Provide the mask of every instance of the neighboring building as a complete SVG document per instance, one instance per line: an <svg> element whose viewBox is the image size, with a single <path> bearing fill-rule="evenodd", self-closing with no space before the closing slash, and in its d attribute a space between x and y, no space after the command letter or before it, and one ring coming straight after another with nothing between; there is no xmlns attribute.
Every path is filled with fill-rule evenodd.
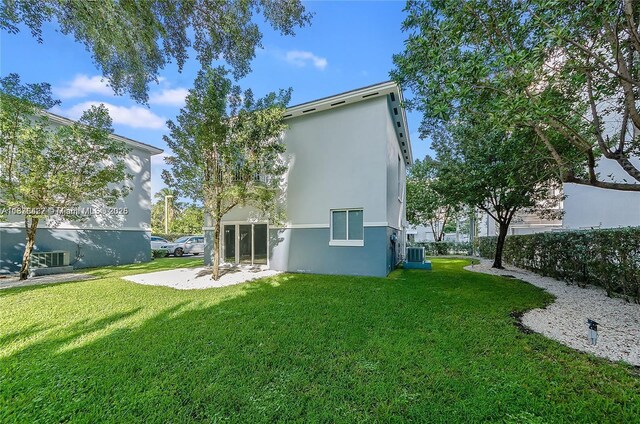
<svg viewBox="0 0 640 424"><path fill-rule="evenodd" d="M395 82L385 82L288 108L285 116L289 127L284 137L286 149L285 157L289 167L283 181L286 216L286 223L282 225L266 222L251 208L235 208L224 217L221 238L223 262L267 265L273 270L312 273L384 276L401 260L404 250L406 221L405 216L405 170L413 161L405 113L401 105L402 92ZM213 228L205 226L207 242L205 260L210 262Z"/></svg>
<svg viewBox="0 0 640 424"><path fill-rule="evenodd" d="M562 189L564 200L558 204L558 208L562 213L562 217L556 220L542 218L529 214L516 214L509 230L509 234L514 235L530 234L539 232L626 227L640 227L640 192L624 191L598 188L592 186L570 183L564 183ZM608 181L627 182L634 181L612 160L600 160L597 169L601 176L608 177ZM480 236L497 235L497 227L492 219L488 215L484 214L481 219ZM640 159L635 158L631 161L640 168Z"/></svg>
<svg viewBox="0 0 640 424"><path fill-rule="evenodd" d="M151 169L150 164L151 156L162 153L162 150L140 142L116 135L111 136L127 144L131 149L125 160L128 174L132 175L132 180L128 181L131 191L126 198L118 202L110 213L102 214L90 213L86 220L78 221L62 221L59 225L55 225L48 219L41 220L37 232L34 253L43 252L56 252L75 268L92 267L150 261ZM0 273L17 272L20 268L25 243L24 216L9 215L6 222L0 222ZM53 114L48 115L54 125L70 125L72 121ZM93 205L80 205L87 208Z"/></svg>
<svg viewBox="0 0 640 424"><path fill-rule="evenodd" d="M431 226L421 226L411 226L406 230L408 243L420 243L435 242L435 238ZM466 229L461 229L457 232L444 233L444 241L451 242L469 242L469 237L468 224ZM441 223L437 224L441 226Z"/></svg>
<svg viewBox="0 0 640 424"><path fill-rule="evenodd" d="M640 192L621 191L574 184L564 184L564 193L566 197L564 204L563 229L572 229L611 228L624 227L640 227ZM612 181L623 182L630 182L634 181L618 164L610 160L600 160L598 167L601 176L611 176ZM632 161L636 167L640 167L640 159L636 158Z"/></svg>

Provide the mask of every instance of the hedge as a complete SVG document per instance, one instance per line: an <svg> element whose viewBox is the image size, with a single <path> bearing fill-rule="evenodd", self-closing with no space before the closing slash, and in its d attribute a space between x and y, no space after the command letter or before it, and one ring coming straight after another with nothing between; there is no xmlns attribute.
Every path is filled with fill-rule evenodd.
<svg viewBox="0 0 640 424"><path fill-rule="evenodd" d="M507 236L504 250L503 261L508 264L533 271L540 274L583 286L590 284L603 287L610 296L614 293L622 294L640 303L640 227L627 227L629 228L538 233L529 235ZM483 237L479 239L479 256L492 259L495 252L496 237Z"/></svg>
<svg viewBox="0 0 640 424"><path fill-rule="evenodd" d="M414 246L425 247L425 256L452 255L471 255L471 243L467 242L460 242L442 241L440 242L418 242L410 244L410 246Z"/></svg>

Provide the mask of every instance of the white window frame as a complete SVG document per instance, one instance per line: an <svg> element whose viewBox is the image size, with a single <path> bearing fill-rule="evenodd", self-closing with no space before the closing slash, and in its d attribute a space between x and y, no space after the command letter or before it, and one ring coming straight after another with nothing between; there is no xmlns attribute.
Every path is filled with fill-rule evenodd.
<svg viewBox="0 0 640 424"><path fill-rule="evenodd" d="M329 246L351 246L360 247L364 246L364 208L344 208L342 209L330 209L330 237ZM361 211L363 216L363 239L359 240L349 240L349 211ZM347 239L343 240L333 240L333 216L334 212L346 212L346 235Z"/></svg>

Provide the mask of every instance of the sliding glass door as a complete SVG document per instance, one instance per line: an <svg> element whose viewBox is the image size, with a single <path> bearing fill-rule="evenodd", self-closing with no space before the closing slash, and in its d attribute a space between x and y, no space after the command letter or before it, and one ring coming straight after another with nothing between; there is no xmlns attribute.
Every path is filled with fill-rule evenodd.
<svg viewBox="0 0 640 424"><path fill-rule="evenodd" d="M224 262L231 263L236 262L236 225L224 225Z"/></svg>
<svg viewBox="0 0 640 424"><path fill-rule="evenodd" d="M265 224L253 224L253 235L254 243L253 262L254 264L265 265L267 264L268 240L267 241L268 236L267 225Z"/></svg>
<svg viewBox="0 0 640 424"><path fill-rule="evenodd" d="M268 228L267 224L226 224L224 227L223 241L224 249L224 261L228 263L236 263L252 265L266 265L268 254Z"/></svg>

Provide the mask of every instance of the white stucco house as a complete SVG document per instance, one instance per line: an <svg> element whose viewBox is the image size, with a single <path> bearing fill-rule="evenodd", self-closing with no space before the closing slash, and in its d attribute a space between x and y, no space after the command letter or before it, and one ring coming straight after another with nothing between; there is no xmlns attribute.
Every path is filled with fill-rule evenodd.
<svg viewBox="0 0 640 424"><path fill-rule="evenodd" d="M640 227L640 192L597 188L592 186L570 183L563 183L561 191L565 199L558 204L558 208L562 213L562 217L558 219L547 219L527 214L517 214L509 229L509 235L520 235L551 231L559 231L629 227ZM633 179L613 161L603 159L598 161L597 169L603 179L613 182L633 183ZM497 234L497 229L494 221L484 213L481 219L479 230L479 236L492 236ZM640 158L631 159L635 166L640 167Z"/></svg>
<svg viewBox="0 0 640 424"><path fill-rule="evenodd" d="M640 227L640 192L613 190L575 184L564 184L563 190L566 197L564 204L563 229L572 229L611 228L626 227ZM601 175L608 176L611 181L630 183L634 181L618 164L610 160L600 160L597 168ZM636 167L640 168L640 158L635 157L632 161Z"/></svg>
<svg viewBox="0 0 640 424"><path fill-rule="evenodd" d="M86 219L79 221L64 220L59 223L52 219L41 219L37 232L34 253L54 252L56 265L65 264L75 268L92 267L150 261L151 181L151 156L162 153L161 149L118 135L111 136L131 148L125 160L127 171L133 178L126 183L132 188L126 198L119 201L112 210L90 210L91 204L80 205L86 214ZM24 217L20 215L8 215L5 222L0 222L0 273L11 273L19 270L24 250L25 240ZM70 125L73 121L47 112L52 125Z"/></svg>
<svg viewBox="0 0 640 424"><path fill-rule="evenodd" d="M283 194L286 222L277 224L263 220L249 207L236 207L223 217L222 240L222 262L261 265L280 271L333 274L384 276L401 260L404 249L406 223L405 212L405 182L406 170L413 160L405 112L402 106L402 91L395 82L385 82L309 102L288 108L285 117L288 127L284 139L288 168L283 181ZM212 227L205 227L206 244L205 261L211 261Z"/></svg>

